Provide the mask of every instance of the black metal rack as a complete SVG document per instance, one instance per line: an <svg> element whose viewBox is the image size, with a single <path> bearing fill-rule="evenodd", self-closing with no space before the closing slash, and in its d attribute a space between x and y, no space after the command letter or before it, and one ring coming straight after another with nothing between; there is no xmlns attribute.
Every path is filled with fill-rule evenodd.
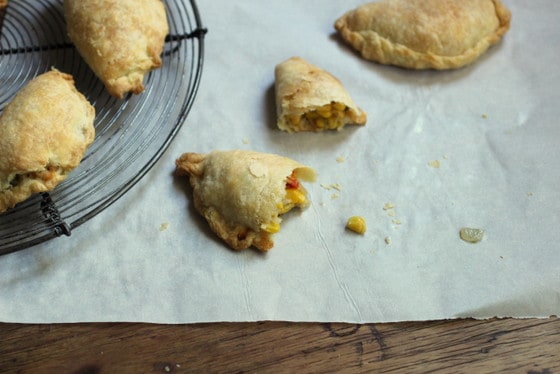
<svg viewBox="0 0 560 374"><path fill-rule="evenodd" d="M0 215L0 255L20 250L63 235L69 236L73 230L108 207L126 193L150 170L165 151L182 126L194 101L202 73L205 29L202 24L195 1L165 0L170 31L165 44L162 67L151 72L145 79L145 91L139 95L130 95L120 101L109 95L75 49L67 36L61 0L11 0L0 24L0 112L30 79L53 68L73 75L78 90L84 94L96 109L96 137L78 168L72 172L66 180L49 193L38 194Z"/></svg>

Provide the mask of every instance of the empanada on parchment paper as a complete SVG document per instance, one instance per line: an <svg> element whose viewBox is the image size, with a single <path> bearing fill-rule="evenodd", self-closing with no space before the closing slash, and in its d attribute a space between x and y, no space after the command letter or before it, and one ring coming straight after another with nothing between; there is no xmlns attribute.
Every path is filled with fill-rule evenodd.
<svg viewBox="0 0 560 374"><path fill-rule="evenodd" d="M214 232L233 249L240 250L253 246L264 253L273 247L272 235L280 230L281 215L296 207L303 208L309 205L306 191L300 181L314 181L316 177L314 170L289 158L274 154L245 150L216 151L204 154L196 153L184 153L176 161L177 172L181 175L187 175L193 190L194 207L206 220Z"/></svg>
<svg viewBox="0 0 560 374"><path fill-rule="evenodd" d="M364 4L346 13L336 20L334 27L343 39L366 59L380 63L412 69L435 69L439 70L459 68L475 61L492 45L498 43L510 27L511 13L500 0L381 0Z"/></svg>

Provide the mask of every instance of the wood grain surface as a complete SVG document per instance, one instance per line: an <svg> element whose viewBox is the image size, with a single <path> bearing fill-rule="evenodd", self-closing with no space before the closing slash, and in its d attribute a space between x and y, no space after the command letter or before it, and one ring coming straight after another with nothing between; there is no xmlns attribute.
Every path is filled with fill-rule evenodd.
<svg viewBox="0 0 560 374"><path fill-rule="evenodd" d="M0 373L220 373L322 373L326 372L379 373L401 372L410 373L436 372L449 373L497 373L551 374L560 373L560 320L555 317L545 319L529 319L459 320L378 324L304 323L277 322L168 325L125 323L58 324L38 325L0 324Z"/></svg>

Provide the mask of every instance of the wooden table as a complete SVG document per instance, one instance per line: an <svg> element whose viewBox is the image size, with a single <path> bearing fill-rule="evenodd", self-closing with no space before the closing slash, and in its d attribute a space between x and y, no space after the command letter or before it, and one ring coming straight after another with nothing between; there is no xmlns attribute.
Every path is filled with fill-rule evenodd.
<svg viewBox="0 0 560 374"><path fill-rule="evenodd" d="M293 373L326 372L396 372L493 373L497 372L535 374L549 374L560 373L560 319L552 317L547 319L497 319L485 321L469 320L367 324L262 322L258 323L224 323L177 325L163 325L132 323L57 324L37 325L0 324L0 373L6 373L176 373L199 372L268 373L289 372Z"/></svg>

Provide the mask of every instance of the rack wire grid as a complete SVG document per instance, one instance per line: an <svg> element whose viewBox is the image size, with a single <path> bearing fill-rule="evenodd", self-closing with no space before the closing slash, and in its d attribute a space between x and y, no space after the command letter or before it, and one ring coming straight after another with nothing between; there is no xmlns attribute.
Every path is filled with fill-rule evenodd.
<svg viewBox="0 0 560 374"><path fill-rule="evenodd" d="M69 236L73 230L104 210L126 193L151 169L168 147L185 121L195 98L203 68L204 36L207 30L203 26L194 0L165 0L170 31L162 55L162 67L149 73L144 82L146 91L138 95L129 95L121 100L111 97L68 39L63 11L63 0L12 0L0 16L0 112L6 106L17 92L32 79L54 67L63 72L73 75L77 89L84 94L96 110L95 126L96 137L79 166L51 192L35 195L0 215L0 255L27 248L63 235Z"/></svg>

